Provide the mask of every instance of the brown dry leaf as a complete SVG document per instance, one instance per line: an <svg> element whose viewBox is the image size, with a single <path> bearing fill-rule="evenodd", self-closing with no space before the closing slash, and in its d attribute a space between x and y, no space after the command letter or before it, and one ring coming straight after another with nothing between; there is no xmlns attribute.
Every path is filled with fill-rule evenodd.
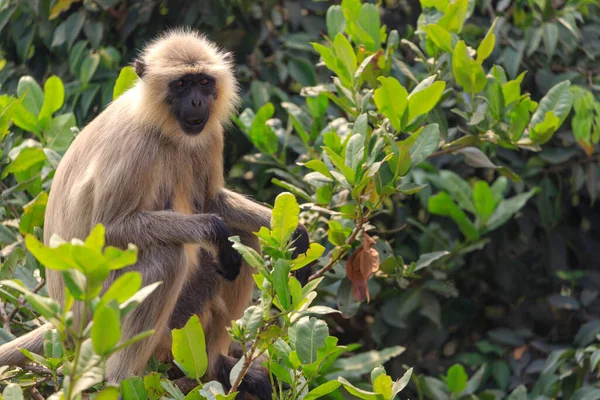
<svg viewBox="0 0 600 400"><path fill-rule="evenodd" d="M524 353L528 350L528 345L524 345L524 346L517 348L516 347L513 351L513 356L515 360L519 360L523 357Z"/></svg>
<svg viewBox="0 0 600 400"><path fill-rule="evenodd" d="M370 299L367 282L370 276L375 272L379 270L379 255L376 249L371 248L376 243L366 232L363 236L363 243L348 259L346 265L346 270L347 276L353 283L353 295L356 300L360 302L365 300L370 301Z"/></svg>

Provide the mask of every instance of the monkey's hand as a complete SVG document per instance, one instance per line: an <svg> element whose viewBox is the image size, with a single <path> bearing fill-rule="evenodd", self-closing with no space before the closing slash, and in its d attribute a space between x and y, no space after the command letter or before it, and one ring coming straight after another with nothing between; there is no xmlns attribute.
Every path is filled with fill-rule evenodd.
<svg viewBox="0 0 600 400"><path fill-rule="evenodd" d="M219 217L215 216L215 222L214 226L215 234L215 241L218 260L219 262L217 272L226 279L232 281L236 279L240 272L242 261L242 257L239 252L232 247L233 243L228 238L232 236L232 233L223 220Z"/></svg>
<svg viewBox="0 0 600 400"><path fill-rule="evenodd" d="M297 228L294 232L290 241L292 242L292 246L294 249L292 256L294 259L301 254L305 254L308 249L310 244L308 233L305 227L300 223ZM300 282L303 287L307 283L312 271L314 262L298 270L294 271L296 279Z"/></svg>

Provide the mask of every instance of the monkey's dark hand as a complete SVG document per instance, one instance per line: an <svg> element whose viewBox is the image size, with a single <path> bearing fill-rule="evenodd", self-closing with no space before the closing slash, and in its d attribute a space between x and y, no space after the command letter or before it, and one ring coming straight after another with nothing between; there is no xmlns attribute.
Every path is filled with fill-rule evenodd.
<svg viewBox="0 0 600 400"><path fill-rule="evenodd" d="M310 243L308 233L305 227L300 223L297 228L294 232L291 239L292 245L295 248L293 252L293 258L296 258L298 255L306 253L309 247ZM314 262L298 270L294 271L295 276L301 284L302 286L306 285L310 276L312 272L312 267L315 262Z"/></svg>
<svg viewBox="0 0 600 400"><path fill-rule="evenodd" d="M217 217L214 224L215 234L215 242L217 249L217 253L219 265L217 272L226 279L232 281L236 279L240 272L242 261L242 257L239 252L232 247L233 243L228 238L232 236L232 233L225 223L221 218Z"/></svg>

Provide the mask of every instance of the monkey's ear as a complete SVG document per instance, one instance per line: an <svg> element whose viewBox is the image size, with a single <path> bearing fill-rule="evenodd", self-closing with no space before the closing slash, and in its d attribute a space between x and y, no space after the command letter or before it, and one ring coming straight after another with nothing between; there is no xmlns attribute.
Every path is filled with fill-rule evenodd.
<svg viewBox="0 0 600 400"><path fill-rule="evenodd" d="M142 78L145 73L146 68L146 64L141 60L140 59L136 59L134 62L134 68L136 73L140 79Z"/></svg>

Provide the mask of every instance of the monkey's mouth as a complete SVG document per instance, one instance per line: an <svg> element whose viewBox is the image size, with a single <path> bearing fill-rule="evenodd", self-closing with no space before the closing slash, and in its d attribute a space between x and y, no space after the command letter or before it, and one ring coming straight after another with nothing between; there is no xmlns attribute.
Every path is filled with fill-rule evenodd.
<svg viewBox="0 0 600 400"><path fill-rule="evenodd" d="M191 119L186 119L185 122L189 125L196 126L201 125L204 123L204 119L198 118L193 118Z"/></svg>
<svg viewBox="0 0 600 400"><path fill-rule="evenodd" d="M180 122L184 132L188 134L194 135L199 134L203 130L205 125L207 121L205 118L181 118Z"/></svg>

